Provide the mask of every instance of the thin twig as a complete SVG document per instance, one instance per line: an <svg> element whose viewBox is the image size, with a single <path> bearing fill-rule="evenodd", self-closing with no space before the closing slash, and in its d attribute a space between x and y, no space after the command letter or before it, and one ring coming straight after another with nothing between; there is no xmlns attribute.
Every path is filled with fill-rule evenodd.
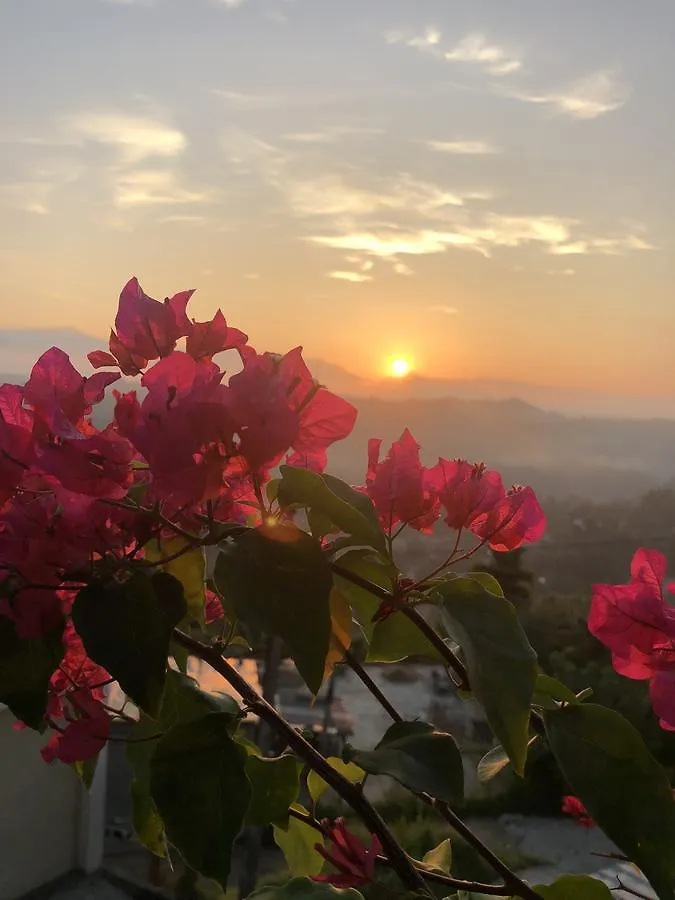
<svg viewBox="0 0 675 900"><path fill-rule="evenodd" d="M448 804L425 793L415 793L419 798L428 805L435 809L458 834L479 853L492 868L501 875L505 883L505 893L513 894L531 900L540 896L523 881L500 859L487 846L454 812ZM393 719L397 722L404 721L402 716L356 660L349 660L351 655L347 650L346 657L348 663L368 689Z"/></svg>
<svg viewBox="0 0 675 900"><path fill-rule="evenodd" d="M423 633L449 667L453 670L459 680L458 687L465 690L469 689L469 682L467 670L463 663L415 607L406 605L401 608L401 612Z"/></svg>
<svg viewBox="0 0 675 900"><path fill-rule="evenodd" d="M348 665L369 691L378 701L394 722L402 722L403 718L398 712L364 668L349 650L345 650L345 659Z"/></svg>
<svg viewBox="0 0 675 900"><path fill-rule="evenodd" d="M222 657L219 651L192 638L176 628L173 635L177 643L208 664L226 680L240 695L250 709L286 739L288 746L322 778L359 815L370 832L377 835L388 858L404 885L413 891L426 890L425 882L398 843L380 815L363 794L360 788L354 785L332 767L318 751L278 713L276 709L261 697L239 672Z"/></svg>

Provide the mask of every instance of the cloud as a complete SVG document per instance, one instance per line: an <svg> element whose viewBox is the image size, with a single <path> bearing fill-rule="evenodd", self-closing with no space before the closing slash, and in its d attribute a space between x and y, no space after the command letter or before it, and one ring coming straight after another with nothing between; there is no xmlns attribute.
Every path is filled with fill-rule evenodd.
<svg viewBox="0 0 675 900"><path fill-rule="evenodd" d="M75 161L61 161L41 165L33 168L27 172L25 177L10 183L0 184L0 205L38 215L50 214L53 197L60 189L76 182L82 174L84 168Z"/></svg>
<svg viewBox="0 0 675 900"><path fill-rule="evenodd" d="M503 47L490 43L482 33L471 33L464 38L453 48L443 54L444 60L477 64L494 76L502 76L511 74L522 68L522 62Z"/></svg>
<svg viewBox="0 0 675 900"><path fill-rule="evenodd" d="M631 233L617 237L592 237L582 238L573 242L558 244L552 247L550 253L561 256L595 254L600 255L619 256L628 251L644 251L655 250L656 246L641 236Z"/></svg>
<svg viewBox="0 0 675 900"><path fill-rule="evenodd" d="M348 126L330 126L322 130L305 132L293 132L282 135L282 140L304 144L319 143L317 144L335 143L343 137L358 136L380 135L384 133L383 129L370 127Z"/></svg>
<svg viewBox="0 0 675 900"><path fill-rule="evenodd" d="M313 179L303 180L286 178L280 185L293 211L299 216L357 217L383 212L395 212L434 217L442 216L448 207L459 207L464 205L465 197L460 193L432 183L417 180L408 175L385 179L375 188L360 187L346 182L340 175L324 175Z"/></svg>
<svg viewBox="0 0 675 900"><path fill-rule="evenodd" d="M158 170L147 169L118 172L114 183L114 194L113 201L116 208L124 210L141 207L206 203L211 199L207 193L188 189L180 184L174 172L170 170Z"/></svg>
<svg viewBox="0 0 675 900"><path fill-rule="evenodd" d="M619 85L612 74L604 70L578 80L561 89L547 92L533 92L514 90L500 90L507 96L524 102L550 106L561 114L584 120L591 120L616 110L625 104L631 94L627 89Z"/></svg>
<svg viewBox="0 0 675 900"><path fill-rule="evenodd" d="M454 315L458 313L458 309L454 307L442 305L434 305L429 307L429 311L437 313L448 316Z"/></svg>
<svg viewBox="0 0 675 900"><path fill-rule="evenodd" d="M402 43L408 46L423 50L437 47L441 39L441 33L437 28L429 27L423 35L419 36L407 37L404 33L396 31L387 32L384 39L390 44L395 44Z"/></svg>
<svg viewBox="0 0 675 900"><path fill-rule="evenodd" d="M390 44L401 44L412 47L437 58L451 62L462 62L476 65L491 75L500 77L512 74L522 68L522 61L504 47L490 43L483 34L477 32L468 34L454 46L446 50L441 47L442 34L437 28L428 28L424 34L411 37L402 32L395 31L386 33L385 40Z"/></svg>
<svg viewBox="0 0 675 900"><path fill-rule="evenodd" d="M617 236L577 235L579 221L550 216L513 216L490 212L476 217L476 221L457 221L452 228L444 230L423 227L418 229L402 228L391 226L349 230L341 233L306 236L307 241L338 250L359 252L373 257L396 262L402 255L424 255L441 253L451 248L477 252L489 258L496 248L514 249L530 245L538 245L548 254L564 256L574 254L605 255L618 255L628 252L655 249L645 238L633 233Z"/></svg>
<svg viewBox="0 0 675 900"><path fill-rule="evenodd" d="M497 154L503 152L500 148L486 141L480 140L469 140L447 141L430 140L425 143L428 148L438 152L459 155L484 155Z"/></svg>
<svg viewBox="0 0 675 900"><path fill-rule="evenodd" d="M79 138L114 148L124 164L135 164L154 157L176 157L183 153L187 146L187 140L181 132L155 119L130 115L119 112L86 112L71 117L68 122L71 132Z"/></svg>
<svg viewBox="0 0 675 900"><path fill-rule="evenodd" d="M341 270L336 270L328 272L328 277L337 280L341 280L356 283L362 283L372 281L372 276L361 272L357 272Z"/></svg>

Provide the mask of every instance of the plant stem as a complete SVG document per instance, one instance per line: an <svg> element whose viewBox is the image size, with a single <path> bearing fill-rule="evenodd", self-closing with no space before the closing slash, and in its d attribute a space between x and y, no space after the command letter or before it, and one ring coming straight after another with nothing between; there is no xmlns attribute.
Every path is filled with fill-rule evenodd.
<svg viewBox="0 0 675 900"><path fill-rule="evenodd" d="M374 696L389 715L394 722L402 722L403 718L398 712L381 690L358 660L354 656L348 649L345 653L345 659L348 665L369 691Z"/></svg>
<svg viewBox="0 0 675 900"><path fill-rule="evenodd" d="M415 608L406 604L400 607L400 612L406 615L427 638L447 664L455 673L459 680L459 688L468 689L468 679L466 669L461 661ZM331 567L335 574L367 591L380 600L391 603L395 601L394 595L388 590L345 568L334 562Z"/></svg>
<svg viewBox="0 0 675 900"><path fill-rule="evenodd" d="M469 690L469 682L466 668L462 662L415 607L405 606L400 610L424 635L434 647L448 665L455 673L459 680L458 688Z"/></svg>
<svg viewBox="0 0 675 900"><path fill-rule="evenodd" d="M497 896L510 896L511 890L504 885L498 885L461 880L437 871L432 871L416 866L418 872L427 881L444 885L451 889ZM323 835L323 830L319 821L313 815L290 808L288 812L290 816L310 826ZM386 865L392 865L387 857L378 855L377 859L379 863ZM415 866L415 860L410 860Z"/></svg>
<svg viewBox="0 0 675 900"><path fill-rule="evenodd" d="M425 793L418 793L417 796L428 805L435 809L456 832L479 853L492 868L503 877L505 885L501 888L501 894L514 894L527 900L540 897L500 859L482 841L454 812L448 804ZM347 651L345 658L352 669L375 698L396 723L404 719L356 659ZM424 622L425 626L429 628L428 624Z"/></svg>
<svg viewBox="0 0 675 900"><path fill-rule="evenodd" d="M290 748L322 778L359 815L370 832L377 835L387 856L402 882L411 891L427 890L424 880L393 836L383 819L366 798L360 788L352 784L331 766L315 748L279 714L275 708L261 697L242 675L223 658L218 650L192 638L176 628L173 633L175 640L192 654L207 663L227 681L240 695L250 709L285 738Z"/></svg>

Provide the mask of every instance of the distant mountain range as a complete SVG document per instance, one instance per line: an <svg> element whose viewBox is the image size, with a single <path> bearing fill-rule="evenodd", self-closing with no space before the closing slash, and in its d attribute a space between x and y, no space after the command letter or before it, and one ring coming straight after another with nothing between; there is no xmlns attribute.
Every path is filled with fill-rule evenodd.
<svg viewBox="0 0 675 900"><path fill-rule="evenodd" d="M500 468L507 483L531 483L542 495L590 497L597 500L634 496L675 479L675 397L651 400L606 397L532 385L492 381L444 381L413 376L400 381L366 381L343 368L320 360L309 360L310 368L318 379L336 392L351 399L360 411L353 435L332 448L330 456L331 470L355 484L365 478L367 438L380 437L388 445L407 425L421 444L426 462L431 464L439 455L449 458L460 456ZM68 329L0 332L0 371L21 374L0 375L0 381L22 382L35 359L52 344L63 347L81 371L86 372L86 352L106 345L100 339ZM95 411L100 425L113 415L111 395ZM120 389L129 390L134 385L126 378Z"/></svg>
<svg viewBox="0 0 675 900"><path fill-rule="evenodd" d="M467 400L507 400L518 399L548 411L555 411L568 414L626 418L675 418L675 395L658 397L621 395L493 379L435 379L413 374L401 379L388 378L380 380L369 380L358 377L341 366L312 358L308 364L316 378L343 396L377 398L390 400L439 399L450 397Z"/></svg>
<svg viewBox="0 0 675 900"><path fill-rule="evenodd" d="M436 379L413 374L403 379L368 380L355 375L342 366L319 359L309 359L308 365L317 379L337 393L347 397L403 401L453 398L467 400L520 400L546 411L607 418L675 418L675 394L656 397L614 394L563 388L530 383L488 379ZM54 345L61 347L70 355L74 365L84 372L90 367L85 356L93 349L106 347L106 340L71 328L52 328L48 329L0 329L0 379L22 380L43 351Z"/></svg>

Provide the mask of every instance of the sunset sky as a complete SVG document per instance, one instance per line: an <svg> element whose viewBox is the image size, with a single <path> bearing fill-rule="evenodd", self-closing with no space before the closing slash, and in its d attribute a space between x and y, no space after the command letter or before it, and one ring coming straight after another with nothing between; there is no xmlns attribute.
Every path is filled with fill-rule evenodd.
<svg viewBox="0 0 675 900"><path fill-rule="evenodd" d="M120 287L134 273L153 297L196 286L190 313L204 319L220 305L231 324L248 332L255 347L283 351L301 342L308 356L340 364L361 376L377 376L391 357L403 357L421 374L437 377L485 377L635 393L675 395L674 153L675 5L671 0L216 0L0 0L0 260L3 282L0 328L71 326L104 338L113 319Z"/></svg>

